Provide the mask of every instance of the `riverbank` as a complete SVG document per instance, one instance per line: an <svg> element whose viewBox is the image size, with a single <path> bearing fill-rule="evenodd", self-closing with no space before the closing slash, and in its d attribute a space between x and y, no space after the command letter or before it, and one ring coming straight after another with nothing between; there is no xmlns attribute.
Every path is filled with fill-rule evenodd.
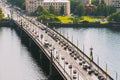
<svg viewBox="0 0 120 80"><path fill-rule="evenodd" d="M112 22L111 22L107 24L93 23L78 23L74 24L70 23L69 24L57 23L49 23L48 26L52 28L55 27L59 28L60 27L71 27L75 28L73 27L80 28L78 27L86 28L90 27L99 28L105 28L103 27L110 28L120 28L120 23Z"/></svg>

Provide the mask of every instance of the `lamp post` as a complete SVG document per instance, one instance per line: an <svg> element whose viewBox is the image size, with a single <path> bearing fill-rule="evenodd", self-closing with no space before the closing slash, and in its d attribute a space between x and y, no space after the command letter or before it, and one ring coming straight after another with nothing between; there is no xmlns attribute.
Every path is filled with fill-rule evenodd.
<svg viewBox="0 0 120 80"><path fill-rule="evenodd" d="M99 57L98 55L97 61L97 65L99 66ZM98 72L99 72L99 68L98 68Z"/></svg>
<svg viewBox="0 0 120 80"><path fill-rule="evenodd" d="M84 60L84 55L85 51L84 44L83 45L83 58Z"/></svg>
<svg viewBox="0 0 120 80"><path fill-rule="evenodd" d="M90 66L92 66L91 62L93 61L93 51L92 53L93 48L91 46L90 51Z"/></svg>
<svg viewBox="0 0 120 80"><path fill-rule="evenodd" d="M107 80L108 72L108 67L106 63L106 80Z"/></svg>
<svg viewBox="0 0 120 80"><path fill-rule="evenodd" d="M79 49L79 41L77 39L77 46Z"/></svg>
<svg viewBox="0 0 120 80"><path fill-rule="evenodd" d="M73 44L73 34L72 36L72 39L71 40Z"/></svg>

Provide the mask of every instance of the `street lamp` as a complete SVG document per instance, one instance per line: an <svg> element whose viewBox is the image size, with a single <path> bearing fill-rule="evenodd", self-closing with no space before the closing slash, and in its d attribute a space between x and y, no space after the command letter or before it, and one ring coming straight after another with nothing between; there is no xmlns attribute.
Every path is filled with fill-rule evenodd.
<svg viewBox="0 0 120 80"><path fill-rule="evenodd" d="M90 66L92 66L91 62L93 61L93 51L92 53L93 48L91 46L90 51Z"/></svg>

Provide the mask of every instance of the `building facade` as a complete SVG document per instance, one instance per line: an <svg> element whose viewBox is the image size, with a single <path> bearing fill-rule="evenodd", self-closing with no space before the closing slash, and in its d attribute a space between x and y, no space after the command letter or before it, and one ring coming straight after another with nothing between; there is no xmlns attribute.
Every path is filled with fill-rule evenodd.
<svg viewBox="0 0 120 80"><path fill-rule="evenodd" d="M91 4L91 0L79 0L81 4Z"/></svg>
<svg viewBox="0 0 120 80"><path fill-rule="evenodd" d="M68 0L26 0L26 9L27 13L30 13L28 14L35 12L38 6L40 5L44 7L45 9L49 9L50 6L54 6L56 8L54 9L60 10L63 5L64 7L64 14L66 15L70 15L70 1Z"/></svg>
<svg viewBox="0 0 120 80"><path fill-rule="evenodd" d="M118 13L120 10L120 0L105 0L106 5L110 5L114 6L117 10Z"/></svg>

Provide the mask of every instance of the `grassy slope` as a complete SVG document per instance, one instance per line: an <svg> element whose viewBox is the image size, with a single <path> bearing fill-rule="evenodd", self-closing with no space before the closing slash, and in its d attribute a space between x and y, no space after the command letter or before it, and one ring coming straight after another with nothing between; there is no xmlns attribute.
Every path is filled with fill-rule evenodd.
<svg viewBox="0 0 120 80"><path fill-rule="evenodd" d="M91 17L87 16L83 16L82 18L81 16L81 20L79 17L79 22L88 21L88 22L93 23L100 20L100 18ZM57 16L57 17L61 22L62 23L73 23L73 22L72 18L75 18L72 16ZM106 22L101 22L101 24L106 24Z"/></svg>

